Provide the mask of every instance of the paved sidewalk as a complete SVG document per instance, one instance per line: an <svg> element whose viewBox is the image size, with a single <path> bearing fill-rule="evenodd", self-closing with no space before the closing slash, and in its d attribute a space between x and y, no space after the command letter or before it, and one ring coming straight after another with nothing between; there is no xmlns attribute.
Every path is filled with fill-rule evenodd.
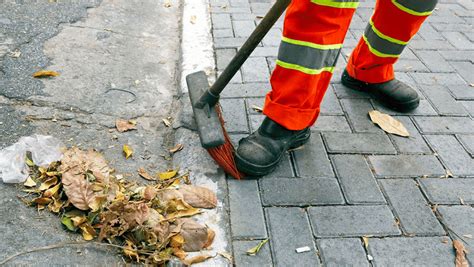
<svg viewBox="0 0 474 267"><path fill-rule="evenodd" d="M367 95L349 90L340 84L339 79L349 54L361 35L373 10L374 1L361 2L347 35L341 57L331 85L323 102L321 115L314 127L311 142L302 149L288 153L276 172L259 180L238 181L228 178L232 241L236 266L300 266L383 265L454 266L454 255L451 240L462 238L474 252L474 178L474 52L473 3L469 0L442 0L433 14L405 50L396 67L396 77L415 87L422 97L420 106L415 112L402 114L385 109ZM275 62L282 29L281 19L234 78L223 94L222 104L227 122L226 126L236 141L257 128L263 117L252 109L252 105L263 106L263 97L269 88L268 79ZM221 71L270 6L270 0L210 0L217 70ZM388 135L370 122L367 112L374 109L391 114L404 123L411 134L410 139ZM245 251L267 237L271 240L256 257L245 256ZM309 245L311 252L297 254L294 249ZM362 236L368 236L368 247L364 247ZM474 264L474 253L469 253L469 261Z"/></svg>

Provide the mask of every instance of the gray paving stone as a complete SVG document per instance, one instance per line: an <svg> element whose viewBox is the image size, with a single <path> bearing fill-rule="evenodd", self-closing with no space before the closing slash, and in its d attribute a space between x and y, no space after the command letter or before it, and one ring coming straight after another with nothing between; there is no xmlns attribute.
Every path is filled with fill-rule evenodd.
<svg viewBox="0 0 474 267"><path fill-rule="evenodd" d="M471 89L473 88L467 85L459 85L457 86L448 86L449 92L450 90L454 97L454 98L458 100L474 100L474 90Z"/></svg>
<svg viewBox="0 0 474 267"><path fill-rule="evenodd" d="M424 40L429 40L427 41L434 40L445 40L445 38L437 31L432 27L430 23L423 23L418 33Z"/></svg>
<svg viewBox="0 0 474 267"><path fill-rule="evenodd" d="M252 20L239 20L237 21L233 21L232 23L235 36L236 37L249 37L251 33L252 33L255 27L255 22Z"/></svg>
<svg viewBox="0 0 474 267"><path fill-rule="evenodd" d="M214 13L251 13L251 11L249 7L231 7L227 5L223 5L219 6L211 7L211 14Z"/></svg>
<svg viewBox="0 0 474 267"><path fill-rule="evenodd" d="M454 136L450 135L427 135L426 138L428 142L432 147L438 154L445 166L456 176L474 176L474 159L466 152L458 141Z"/></svg>
<svg viewBox="0 0 474 267"><path fill-rule="evenodd" d="M432 23L432 26L437 30L441 32L450 32L455 31L468 32L473 30L471 25L464 24L460 23Z"/></svg>
<svg viewBox="0 0 474 267"><path fill-rule="evenodd" d="M278 54L278 47L257 47L252 53L250 56L251 57L276 57Z"/></svg>
<svg viewBox="0 0 474 267"><path fill-rule="evenodd" d="M473 50L474 48L474 44L467 39L461 32L454 31L452 32L442 32L442 34L448 41L450 43L457 49L460 50Z"/></svg>
<svg viewBox="0 0 474 267"><path fill-rule="evenodd" d="M238 37L233 37L229 38L214 38L214 46L216 49L225 48L240 48L242 45L246 40L246 38Z"/></svg>
<svg viewBox="0 0 474 267"><path fill-rule="evenodd" d="M264 47L275 47L279 46L280 43L282 38L282 32L281 30L277 28L274 28L269 31L262 41Z"/></svg>
<svg viewBox="0 0 474 267"><path fill-rule="evenodd" d="M326 115L344 115L344 113L338 100L332 88L329 86L326 92L322 101L320 109L321 109L321 114Z"/></svg>
<svg viewBox="0 0 474 267"><path fill-rule="evenodd" d="M424 64L428 67L430 71L435 72L453 72L454 70L448 62L436 51L419 50L415 52Z"/></svg>
<svg viewBox="0 0 474 267"><path fill-rule="evenodd" d="M259 238L266 238L267 236L264 217L260 199L258 185L256 180L242 180L228 179L229 200L232 235L234 239Z"/></svg>
<svg viewBox="0 0 474 267"><path fill-rule="evenodd" d="M256 14L246 13L232 13L231 16L232 21L245 20L254 20L256 16L254 15ZM248 2L247 3L248 5Z"/></svg>
<svg viewBox="0 0 474 267"><path fill-rule="evenodd" d="M222 93L221 96L225 98L226 97L261 97L265 96L268 91L269 91L271 87L269 83L267 82L265 83L256 83L234 84L228 84L225 89Z"/></svg>
<svg viewBox="0 0 474 267"><path fill-rule="evenodd" d="M428 179L420 179L418 180L429 201L434 204L461 204L461 201L467 204L474 204L474 179L464 178L430 178Z"/></svg>
<svg viewBox="0 0 474 267"><path fill-rule="evenodd" d="M474 67L473 63L465 61L462 61L458 62L451 62L451 64L456 70L459 75L469 84L474 84Z"/></svg>
<svg viewBox="0 0 474 267"><path fill-rule="evenodd" d="M424 266L428 267L433 266L453 266L455 258L451 243L446 244L442 242L446 238L442 237L396 237L392 238L369 238L369 254L374 257L373 266Z"/></svg>
<svg viewBox="0 0 474 267"><path fill-rule="evenodd" d="M467 244L466 248L470 253L467 254L467 258L470 262L470 263L474 262L474 254L470 251L473 251L474 247L474 239L465 237L464 235L474 235L474 208L470 206L439 206L438 210L442 217L442 221L455 233L461 237Z"/></svg>
<svg viewBox="0 0 474 267"><path fill-rule="evenodd" d="M318 246L320 249L320 256L324 266L332 267L347 266L369 266L369 262L367 260L367 256L362 243L360 239L352 238L346 238L342 239L321 239L317 240Z"/></svg>
<svg viewBox="0 0 474 267"><path fill-rule="evenodd" d="M262 193L262 200L264 205L269 206L277 205L298 206L317 205L340 204L344 204L344 200L336 179L310 178L269 178L260 180L260 186Z"/></svg>
<svg viewBox="0 0 474 267"><path fill-rule="evenodd" d="M385 204L385 200L371 171L364 157L360 155L332 155L331 160L335 168L335 171L341 185L342 190L348 203L351 204L378 203Z"/></svg>
<svg viewBox="0 0 474 267"><path fill-rule="evenodd" d="M423 134L444 134L467 133L471 133L474 128L474 122L472 119L465 117L414 117L415 122L418 127Z"/></svg>
<svg viewBox="0 0 474 267"><path fill-rule="evenodd" d="M417 57L417 59L409 60L401 58L394 64L394 70L398 72L426 72L430 70L424 65L427 63L423 64ZM443 58L440 59L444 60Z"/></svg>
<svg viewBox="0 0 474 267"><path fill-rule="evenodd" d="M396 152L395 148L386 134L382 133L346 133L328 132L324 132L323 135L325 142L327 145L328 152L333 153L354 153L377 154L395 154ZM341 140L345 140L342 143Z"/></svg>
<svg viewBox="0 0 474 267"><path fill-rule="evenodd" d="M234 254L234 262L235 266L242 267L266 266L270 267L273 266L269 245L265 244L261 249L257 255L253 256L247 255L246 251L258 245L261 240L255 240L245 241L234 241L232 242Z"/></svg>
<svg viewBox="0 0 474 267"><path fill-rule="evenodd" d="M410 134L409 138L393 135L389 135L393 142L394 142L395 146L400 153L431 153L431 150L426 143L421 135L418 131L409 117L405 116L397 116L393 118L399 120L403 124Z"/></svg>
<svg viewBox="0 0 474 267"><path fill-rule="evenodd" d="M365 99L342 99L341 102L343 108L347 115L348 120L355 132L364 132L379 133L383 132L382 130L371 122L368 115L368 112L374 109L369 100Z"/></svg>
<svg viewBox="0 0 474 267"><path fill-rule="evenodd" d="M308 143L304 145L302 149L298 149L292 152L294 153L297 168L297 172L300 177L325 178L330 178L335 177L329 160L320 135L315 133L313 133Z"/></svg>
<svg viewBox="0 0 474 267"><path fill-rule="evenodd" d="M264 107L265 99L266 98L248 98L246 99L247 107L247 112L250 114L255 114L262 115L262 113L252 108L254 106L256 106L262 108Z"/></svg>
<svg viewBox="0 0 474 267"><path fill-rule="evenodd" d="M448 61L468 61L473 62L474 60L474 51L466 51L446 50L439 50L441 51L437 51Z"/></svg>
<svg viewBox="0 0 474 267"><path fill-rule="evenodd" d="M452 97L446 87L438 85L432 85L428 86L423 84L420 88L436 110L440 115L444 115L449 116L449 115L460 116L467 116L468 114L465 108Z"/></svg>
<svg viewBox="0 0 474 267"><path fill-rule="evenodd" d="M469 113L472 116L470 117L474 117L474 101L459 101Z"/></svg>
<svg viewBox="0 0 474 267"><path fill-rule="evenodd" d="M336 94L338 98L370 98L370 95L364 92L359 91L348 88L341 84L333 84L331 85L334 89L335 93Z"/></svg>
<svg viewBox="0 0 474 267"><path fill-rule="evenodd" d="M389 202L395 211L395 215L400 219L401 227L405 234L426 235L444 235L445 233L441 225L436 218L421 192L414 181L410 179L388 179L380 181L380 182L387 196Z"/></svg>
<svg viewBox="0 0 474 267"><path fill-rule="evenodd" d="M448 85L464 85L465 81L456 73L410 73L410 74L417 83L420 84L437 85L435 84Z"/></svg>
<svg viewBox="0 0 474 267"><path fill-rule="evenodd" d="M242 99L221 99L220 104L222 108L222 112L226 121L225 125L226 129L229 133L248 133L249 129L246 116L244 100Z"/></svg>
<svg viewBox="0 0 474 267"><path fill-rule="evenodd" d="M251 57L253 58L248 58L246 62L244 64L241 69L243 77L244 82L265 82L269 80L270 75L267 63L265 58L263 57Z"/></svg>
<svg viewBox="0 0 474 267"><path fill-rule="evenodd" d="M211 16L212 21L213 29L231 29L232 27L231 19L229 14L218 14L212 13Z"/></svg>
<svg viewBox="0 0 474 267"><path fill-rule="evenodd" d="M219 38L234 37L234 34L232 29L217 29L213 30L213 37L215 38Z"/></svg>
<svg viewBox="0 0 474 267"><path fill-rule="evenodd" d="M273 172L259 179L273 178L288 177L295 177L295 174L293 173L290 153L286 152L282 157L283 157L281 161Z"/></svg>
<svg viewBox="0 0 474 267"><path fill-rule="evenodd" d="M377 110L383 113L391 115L400 115L407 116L405 115L416 116L438 115L438 114L431 105L428 100L425 100L421 99L420 101L420 105L415 109L411 111L405 112L401 112L393 110L389 108L387 108L378 102L373 99L371 99L372 105L374 106L375 110Z"/></svg>
<svg viewBox="0 0 474 267"><path fill-rule="evenodd" d="M224 70L236 53L236 49L232 48L228 48L230 49L217 49L215 50L216 60L216 64L217 70L222 71Z"/></svg>
<svg viewBox="0 0 474 267"><path fill-rule="evenodd" d="M386 236L399 235L400 232L396 225L395 220L388 206L332 206L310 207L308 211L314 232L317 237L350 237L367 235L380 236Z"/></svg>
<svg viewBox="0 0 474 267"><path fill-rule="evenodd" d="M328 116L320 115L315 123L311 128L312 131L327 132L327 131L332 132L351 132L350 126L349 125L345 116Z"/></svg>
<svg viewBox="0 0 474 267"><path fill-rule="evenodd" d="M293 208L274 207L265 209L270 240L274 266L293 266L296 261L301 266L320 266L320 262L318 257L317 252L312 236L309 222L305 210L300 208ZM307 246L311 248L310 252L297 254L295 249L303 246Z"/></svg>
<svg viewBox="0 0 474 267"><path fill-rule="evenodd" d="M472 135L457 135L458 139L464 147L466 150L471 156L472 157L474 157L474 134Z"/></svg>
<svg viewBox="0 0 474 267"><path fill-rule="evenodd" d="M439 177L445 175L445 171L441 164L435 156L429 155L375 155L368 157L375 171L376 177L381 178L389 177L393 178L404 177L420 177L425 175Z"/></svg>
<svg viewBox="0 0 474 267"><path fill-rule="evenodd" d="M451 44L444 40L428 40L430 41L424 40L413 40L409 42L408 46L410 49L417 50L428 50L426 49L435 50L451 50L455 48L451 45ZM439 24L433 25L435 24L431 24L436 28Z"/></svg>
<svg viewBox="0 0 474 267"><path fill-rule="evenodd" d="M250 124L251 130L251 132L253 132L257 130L259 128L265 117L264 115L260 114L250 114L249 117Z"/></svg>

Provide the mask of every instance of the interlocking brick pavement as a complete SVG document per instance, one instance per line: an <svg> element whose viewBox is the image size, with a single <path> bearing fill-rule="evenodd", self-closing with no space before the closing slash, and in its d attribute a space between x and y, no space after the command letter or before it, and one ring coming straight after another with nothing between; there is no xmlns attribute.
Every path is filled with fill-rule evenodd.
<svg viewBox="0 0 474 267"><path fill-rule="evenodd" d="M301 149L288 152L275 172L257 181L240 181L228 180L232 241L236 266L339 266L343 265L364 266L408 265L443 266L454 265L454 253L449 239L464 239L469 250L474 250L473 239L467 238L474 234L474 198L474 87L474 30L473 26L474 8L471 0L441 0L437 8L410 43L395 66L396 77L414 87L422 98L419 108L407 114L386 109L365 93L353 91L340 84L340 76L351 50L357 43L373 11L374 0L361 2L349 29L338 65L321 107L321 115L312 129L311 142ZM265 93L270 89L268 80L275 63L283 24L281 18L222 94L222 104L227 127L235 142L258 127L264 117L251 106L263 106ZM272 0L210 0L215 53L218 72L222 70L271 6ZM386 134L369 120L367 112L374 109L393 115L405 125L411 134L410 139ZM245 251L268 237L269 242L257 256L246 256ZM295 248L309 246L310 252L296 254ZM364 246L362 236L369 236L368 247Z"/></svg>

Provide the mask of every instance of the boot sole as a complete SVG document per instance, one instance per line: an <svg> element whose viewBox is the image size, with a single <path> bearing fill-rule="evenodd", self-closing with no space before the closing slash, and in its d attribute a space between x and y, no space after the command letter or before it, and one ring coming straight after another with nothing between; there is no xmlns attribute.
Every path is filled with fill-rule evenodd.
<svg viewBox="0 0 474 267"><path fill-rule="evenodd" d="M353 90L358 91L364 92L374 96L378 102L387 107L394 110L402 112L407 112L413 110L419 106L420 97L413 100L405 102L396 102L388 100L380 101L384 97L375 92L367 89L367 87L364 83L350 79L350 76L344 73L341 79L341 83L345 86Z"/></svg>
<svg viewBox="0 0 474 267"><path fill-rule="evenodd" d="M242 172L250 176L259 177L263 176L270 173L274 171L282 159L283 152L278 159L271 163L267 165L259 165L249 162L242 158L237 154L235 156L235 161L238 169ZM297 139L293 142L290 145L285 151L299 147L307 143L311 135L310 129L308 132L304 134L301 138Z"/></svg>

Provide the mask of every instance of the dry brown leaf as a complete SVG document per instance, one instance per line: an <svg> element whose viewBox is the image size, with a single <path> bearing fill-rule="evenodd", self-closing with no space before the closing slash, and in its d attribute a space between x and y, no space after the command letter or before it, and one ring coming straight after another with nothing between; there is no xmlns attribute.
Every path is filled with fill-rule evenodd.
<svg viewBox="0 0 474 267"><path fill-rule="evenodd" d="M37 198L36 198L31 201L34 203L35 203L39 205L46 205L52 202L53 200L49 198L41 197Z"/></svg>
<svg viewBox="0 0 474 267"><path fill-rule="evenodd" d="M366 248L367 250L369 243L369 238L366 236L362 236L363 241L365 249Z"/></svg>
<svg viewBox="0 0 474 267"><path fill-rule="evenodd" d="M184 244L182 248L185 252L199 251L203 249L208 242L208 228L205 226L198 223L192 219L186 218L182 219L178 219L178 223L182 223L180 234L184 239Z"/></svg>
<svg viewBox="0 0 474 267"><path fill-rule="evenodd" d="M34 78L53 77L59 76L59 73L54 71L45 70L42 70L35 72L33 75Z"/></svg>
<svg viewBox="0 0 474 267"><path fill-rule="evenodd" d="M125 144L123 146L123 152L126 158L127 159L133 155L133 150L129 145Z"/></svg>
<svg viewBox="0 0 474 267"><path fill-rule="evenodd" d="M184 260L186 258L187 254L184 250L177 248L173 248L173 255L177 257L181 260Z"/></svg>
<svg viewBox="0 0 474 267"><path fill-rule="evenodd" d="M88 241L93 239L97 235L95 229L91 226L88 224L84 224L78 227L81 229L81 233L83 237L84 240Z"/></svg>
<svg viewBox="0 0 474 267"><path fill-rule="evenodd" d="M90 185L84 178L82 173L75 175L71 172L67 172L63 174L63 183L65 192L68 197L69 201L77 208L81 210L89 210L89 203L91 203L94 197L94 193L91 189Z"/></svg>
<svg viewBox="0 0 474 267"><path fill-rule="evenodd" d="M255 105L252 105L252 109L257 112L262 113L263 112L263 108L260 107Z"/></svg>
<svg viewBox="0 0 474 267"><path fill-rule="evenodd" d="M208 254L202 254L200 255L199 255L186 259L182 261L185 265L191 265L193 264L202 262L207 260L208 259L214 257Z"/></svg>
<svg viewBox="0 0 474 267"><path fill-rule="evenodd" d="M115 124L118 131L120 132L124 132L137 129L136 128L136 121L132 120L129 120L117 119Z"/></svg>
<svg viewBox="0 0 474 267"><path fill-rule="evenodd" d="M198 208L215 208L217 205L217 198L215 193L209 189L204 187L191 185L181 185L178 191L183 195L185 201L192 206Z"/></svg>
<svg viewBox="0 0 474 267"><path fill-rule="evenodd" d="M231 254L227 252L223 251L225 252L220 252L216 253L223 257L230 261L231 263L233 262L233 258Z"/></svg>
<svg viewBox="0 0 474 267"><path fill-rule="evenodd" d="M469 267L469 264L466 258L467 251L464 245L461 241L457 240L453 240L453 246L455 250L456 254L455 265L457 267Z"/></svg>
<svg viewBox="0 0 474 267"><path fill-rule="evenodd" d="M376 110L373 110L368 113L372 122L378 125L386 132L405 137L409 137L409 133L403 124L391 116L387 114L382 113Z"/></svg>
<svg viewBox="0 0 474 267"><path fill-rule="evenodd" d="M158 192L157 191L155 187L151 186L146 186L144 190L143 197L146 201L149 201L155 198Z"/></svg>
<svg viewBox="0 0 474 267"><path fill-rule="evenodd" d="M150 181L155 181L156 179L152 176L143 168L139 168L138 170L138 174L143 178Z"/></svg>
<svg viewBox="0 0 474 267"><path fill-rule="evenodd" d="M170 241L170 246L174 248L182 248L185 242L184 237L180 234L176 234L178 235L173 236Z"/></svg>
<svg viewBox="0 0 474 267"><path fill-rule="evenodd" d="M163 118L162 121L166 127L170 127L171 125L171 121L167 118Z"/></svg>
<svg viewBox="0 0 474 267"><path fill-rule="evenodd" d="M168 151L171 153L175 153L183 149L184 147L184 145L180 144L176 144L175 147L172 148Z"/></svg>
<svg viewBox="0 0 474 267"><path fill-rule="evenodd" d="M208 238L205 244L204 243L204 248L207 248L211 246L214 240L215 236L215 232L211 229L208 228L207 230L208 236Z"/></svg>
<svg viewBox="0 0 474 267"><path fill-rule="evenodd" d="M55 185L59 182L58 181L57 177L53 177L51 178L50 178L44 182L40 185L39 190L42 191L46 190Z"/></svg>

